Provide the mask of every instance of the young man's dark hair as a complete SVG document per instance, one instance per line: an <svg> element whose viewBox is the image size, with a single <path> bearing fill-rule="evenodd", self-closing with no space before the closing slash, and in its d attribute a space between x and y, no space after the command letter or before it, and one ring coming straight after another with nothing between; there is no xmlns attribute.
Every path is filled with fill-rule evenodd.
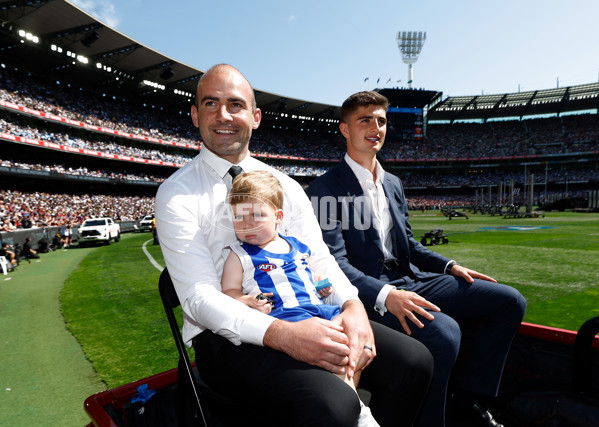
<svg viewBox="0 0 599 427"><path fill-rule="evenodd" d="M341 122L346 122L349 115L350 115L359 107L373 105L380 106L386 110L389 106L389 100L383 95L374 91L362 91L352 95L345 100L342 105L340 114L341 118Z"/></svg>

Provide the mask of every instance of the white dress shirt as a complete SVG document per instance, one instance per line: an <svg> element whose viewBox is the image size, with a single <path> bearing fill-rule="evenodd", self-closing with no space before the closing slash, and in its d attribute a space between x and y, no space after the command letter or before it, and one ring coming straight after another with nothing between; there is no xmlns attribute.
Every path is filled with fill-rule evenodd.
<svg viewBox="0 0 599 427"><path fill-rule="evenodd" d="M373 174L355 161L346 153L344 159L351 169L358 180L366 198L374 226L378 233L382 244L382 250L385 261L396 259L392 253L393 246L392 239L393 222L389 210L389 202L384 192L382 184L386 173L377 160L376 163L376 182L373 178ZM396 288L386 283L381 289L376 300L374 310L383 316L387 310L385 304L386 299L390 291Z"/></svg>
<svg viewBox="0 0 599 427"><path fill-rule="evenodd" d="M177 171L160 186L156 197L155 208L157 228L163 255L182 307L184 316L183 337L187 345L191 345L191 339L205 329L209 329L236 344L247 343L262 345L264 335L274 318L249 307L221 292L220 281L226 254L223 250L236 240L230 208L226 201L231 179L228 171L232 164L204 148L192 161ZM328 278L333 286L331 303L342 307L345 302L351 299L359 300L357 290L344 275L322 239L321 231L308 198L301 186L293 179L248 155L239 165L244 171L268 170L281 182L284 192L283 221L278 229L281 234L294 236L312 249L311 269Z"/></svg>

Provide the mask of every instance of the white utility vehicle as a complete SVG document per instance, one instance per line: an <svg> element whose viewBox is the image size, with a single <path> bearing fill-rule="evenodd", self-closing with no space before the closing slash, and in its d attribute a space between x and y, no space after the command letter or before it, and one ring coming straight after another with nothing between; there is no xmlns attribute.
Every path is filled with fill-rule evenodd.
<svg viewBox="0 0 599 427"><path fill-rule="evenodd" d="M85 220L78 230L78 244L82 246L88 243L101 242L108 244L113 240L116 242L120 241L120 227L118 223L114 222L112 218L104 217L106 218L92 218Z"/></svg>
<svg viewBox="0 0 599 427"><path fill-rule="evenodd" d="M147 215L140 221L139 226L139 230L143 232L144 231L151 231L152 229L152 223L154 216L152 215Z"/></svg>

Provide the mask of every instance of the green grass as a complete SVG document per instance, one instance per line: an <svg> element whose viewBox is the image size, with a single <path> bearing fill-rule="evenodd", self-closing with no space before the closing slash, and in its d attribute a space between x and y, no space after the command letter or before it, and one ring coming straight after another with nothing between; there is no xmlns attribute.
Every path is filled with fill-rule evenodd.
<svg viewBox="0 0 599 427"><path fill-rule="evenodd" d="M529 219L507 219L497 216L472 215L470 220L459 218L451 220L433 213L423 215L415 212L411 221L414 233L418 237L434 228L442 228L449 237L450 244L431 247L435 251L460 261L464 265L489 275L520 290L527 299L528 305L525 321L556 327L575 330L586 320L599 314L599 214L550 213L545 218ZM148 234L125 235L121 243L96 249L79 266L67 281L62 294L63 310L68 326L78 339L101 379L111 388L176 366L176 352L164 314L157 289L159 271L148 261L141 248L143 243L152 237ZM507 226L538 226L547 228L515 231L495 229ZM160 264L164 265L159 248L149 244L148 249Z"/></svg>
<svg viewBox="0 0 599 427"><path fill-rule="evenodd" d="M515 287L527 298L528 306L524 321L574 330L589 318L599 314L598 295L599 289L599 214L549 213L545 218L507 219L497 216L471 215L469 220L458 218L450 220L438 215L413 215L411 222L415 236L420 236L434 228L442 228L451 242L447 245L434 246L434 250L448 257L458 260L464 265L491 276L501 282ZM534 227L547 227L539 229L508 230L496 228L511 226Z"/></svg>
<svg viewBox="0 0 599 427"><path fill-rule="evenodd" d="M66 329L59 302L60 292L66 279L76 266L92 249L61 250L43 255L30 263L24 262L14 271L5 276L0 274L0 371L0 426L82 426L90 421L83 410L83 400L90 395L104 390L106 386L98 380L79 343Z"/></svg>
<svg viewBox="0 0 599 427"><path fill-rule="evenodd" d="M175 350L158 292L157 284L160 272L149 261L142 250L142 244L151 238L150 234L125 234L120 243L98 248L80 264L67 281L62 293L63 313L68 327L81 343L87 356L91 361L100 378L110 388L172 368L176 365ZM164 266L159 247L150 243L147 248L155 259Z"/></svg>

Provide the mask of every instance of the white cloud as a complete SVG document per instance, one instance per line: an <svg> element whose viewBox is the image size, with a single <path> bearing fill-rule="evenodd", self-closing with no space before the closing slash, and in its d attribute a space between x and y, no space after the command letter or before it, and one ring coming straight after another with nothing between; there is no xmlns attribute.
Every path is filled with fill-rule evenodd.
<svg viewBox="0 0 599 427"><path fill-rule="evenodd" d="M115 29L120 23L120 19L118 18L115 5L109 1L103 0L68 0L73 4L96 18L102 22Z"/></svg>

